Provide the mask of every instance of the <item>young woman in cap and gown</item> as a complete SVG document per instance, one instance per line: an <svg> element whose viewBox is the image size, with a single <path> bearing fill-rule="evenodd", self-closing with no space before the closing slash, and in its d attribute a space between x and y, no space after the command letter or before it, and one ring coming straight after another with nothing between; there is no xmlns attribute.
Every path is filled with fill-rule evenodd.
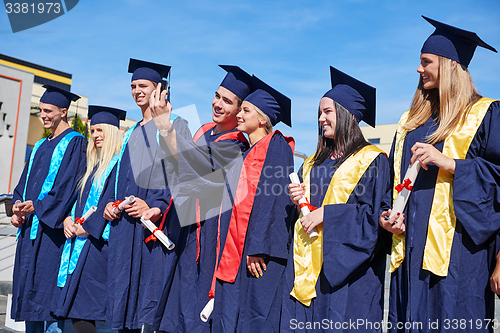
<svg viewBox="0 0 500 333"><path fill-rule="evenodd" d="M235 128L237 124L236 116L243 100L252 91L251 76L238 67L221 65L227 73L217 90L212 102L213 122L204 124L196 133L191 140L178 135L175 130L162 138L167 145L166 150L176 152L179 174L179 186L175 202L179 219L188 231L186 245L180 254L175 271L172 284L165 287L153 328L171 332L210 332L210 322L200 321L200 313L209 299L212 277L215 269L218 225L225 175L238 160L242 160L242 151L248 150L248 142L244 135ZM171 110L163 109L160 97L158 107L152 107L155 121L160 131L170 132L169 118Z"/></svg>
<svg viewBox="0 0 500 333"><path fill-rule="evenodd" d="M80 97L68 91L48 85L43 85L47 89L40 99L39 108L44 128L52 130L50 137L39 140L35 145L13 194L13 202L23 202L14 206L11 221L18 228L18 236L13 277L12 317L17 321L26 321L26 332L61 332L64 321L54 322L54 316L51 312L60 292L56 285L57 275L61 252L66 239L63 230L63 221L68 214L76 197L76 185L85 169L85 161L86 139L80 134L70 128L67 119L67 114L71 101L77 101ZM44 330L44 321L48 321L47 326Z"/></svg>
<svg viewBox="0 0 500 333"><path fill-rule="evenodd" d="M404 223L398 222L393 226L394 219L386 220L387 211L380 218L380 225L393 233L391 260L391 280L389 320L393 327L389 331L447 332L451 330L482 332L492 331L493 307L494 298L489 286L489 278L494 254L491 250L494 237L500 228L500 216L496 208L499 204L497 196L500 171L500 102L482 96L477 92L467 68L478 45L496 51L473 33L423 17L437 29L422 46L418 71L420 75L418 87L409 110L400 119L390 158L394 172L393 186L399 184L408 167L419 160L421 167L404 211ZM396 327L398 323L413 323L402 329Z"/></svg>
<svg viewBox="0 0 500 333"><path fill-rule="evenodd" d="M119 119L124 120L126 112L121 110L101 106L89 105L88 117L90 124L90 138L87 148L87 169L77 188L78 193L76 202L73 206L71 213L64 221L64 231L67 241L63 250L57 282L58 287L62 289L54 314L59 317L71 318L76 332L96 332L95 320L104 321L108 297L107 288L107 241L110 230L106 229L107 221L103 216L105 205L114 197L113 178L116 174L116 167L123 140L122 134L119 128ZM96 209L94 213L82 221L83 216L94 206Z"/></svg>
<svg viewBox="0 0 500 333"><path fill-rule="evenodd" d="M244 154L244 160L229 170L218 226L219 232L217 251L217 267L213 277L210 295L214 300L214 308L212 316L212 332L258 332L279 331L281 296L283 289L283 281L291 233L291 212L295 209L287 194L288 174L293 171L293 155L294 143L293 138L284 136L277 130L273 131L272 127L280 121L291 127L291 100L257 78L253 75L253 92L246 97L239 112L237 129L247 134L251 147Z"/></svg>
<svg viewBox="0 0 500 333"><path fill-rule="evenodd" d="M167 236L176 244L180 229L172 202L172 197L166 175L169 165L165 155L159 145L161 136L152 119L149 100L151 94L168 74L170 67L153 63L131 59L129 65L129 72L133 73L131 80L132 96L141 110L143 119L131 127L125 134L118 162L116 175L113 179L114 198L106 205L104 216L110 223L110 230L108 252L108 293L109 297L106 315L112 329L127 331L140 329L156 312L156 308L165 280L164 270L173 251L169 252L160 244L150 238L151 233L142 226L140 219L145 211L156 207L166 217L160 220L159 228L167 226ZM113 209L118 203L131 195L135 197L135 203L126 205L121 213L115 214ZM179 133L188 132L186 121L178 118L173 123Z"/></svg>
<svg viewBox="0 0 500 333"><path fill-rule="evenodd" d="M293 246L290 251L287 273L287 286L283 295L283 302L281 331L316 332L320 331L365 332L381 332L383 315L383 286L386 255L379 233L378 218L382 212L383 198L388 189L390 169L386 155L379 149L366 141L357 123L362 120L375 127L375 89L330 66L332 87L321 99L318 113L319 139L316 153L307 159L298 171L302 184L290 184L290 197L294 203L305 196L312 207L308 215L299 217L295 224ZM359 323L358 319L376 325L353 328L345 324L352 322ZM318 234L317 239L309 236L314 228Z"/></svg>

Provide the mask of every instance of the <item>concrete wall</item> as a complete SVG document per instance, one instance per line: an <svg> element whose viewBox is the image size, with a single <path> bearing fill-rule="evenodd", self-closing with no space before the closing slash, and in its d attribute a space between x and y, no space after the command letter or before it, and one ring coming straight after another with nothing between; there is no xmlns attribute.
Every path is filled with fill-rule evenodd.
<svg viewBox="0 0 500 333"><path fill-rule="evenodd" d="M0 111L0 172L2 175L0 178L0 193L11 193L13 189L16 185L24 167L26 148L30 118L31 97L34 77L33 73L27 72L2 65L0 65L0 101L2 104Z"/></svg>
<svg viewBox="0 0 500 333"><path fill-rule="evenodd" d="M393 139L397 129L397 124L395 123L394 124L390 124L376 125L375 129L370 126L360 126L361 129L366 140L370 141L371 140L378 139L380 143L374 145L381 149L389 155Z"/></svg>

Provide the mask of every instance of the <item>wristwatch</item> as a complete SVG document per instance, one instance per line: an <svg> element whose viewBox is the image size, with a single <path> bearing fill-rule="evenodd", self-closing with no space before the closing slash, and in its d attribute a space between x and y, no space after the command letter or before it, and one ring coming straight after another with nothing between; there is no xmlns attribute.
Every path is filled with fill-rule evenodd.
<svg viewBox="0 0 500 333"><path fill-rule="evenodd" d="M161 135L163 137L167 137L172 133L174 129L173 125L169 128L171 129L165 130L159 130L159 135Z"/></svg>

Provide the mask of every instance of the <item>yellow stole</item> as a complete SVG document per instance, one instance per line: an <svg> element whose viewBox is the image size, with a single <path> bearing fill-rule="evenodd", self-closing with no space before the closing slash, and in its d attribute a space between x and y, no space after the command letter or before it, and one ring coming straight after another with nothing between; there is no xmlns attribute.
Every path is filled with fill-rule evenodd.
<svg viewBox="0 0 500 333"><path fill-rule="evenodd" d="M446 277L448 272L451 250L456 224L453 202L453 186L454 174L439 168L434 194L433 202L429 218L427 238L424 251L423 264L422 268L431 272L436 275ZM473 105L461 129L452 133L444 142L443 151L444 155L454 159L465 159L469 147L490 105L494 100L487 98L482 98ZM399 183L401 178L400 173L401 169L402 149L406 132L402 127L407 121L409 110L403 114L398 124L394 152L394 184ZM390 273L394 272L404 260L405 254L405 234L394 235L393 236ZM393 190L393 199L395 202L398 192Z"/></svg>
<svg viewBox="0 0 500 333"><path fill-rule="evenodd" d="M321 270L323 262L323 223L317 226L318 237L313 240L305 233L300 222L301 214L295 224L293 251L295 276L293 289L290 294L303 304L309 306L312 300L316 295L315 286ZM380 149L372 145L367 145L343 162L334 174L329 184L322 206L333 204L345 204L350 195L365 172L376 157L380 154L385 154ZM304 161L303 170L303 181L306 185L305 194L306 198L310 199L310 172L312 168L314 155Z"/></svg>

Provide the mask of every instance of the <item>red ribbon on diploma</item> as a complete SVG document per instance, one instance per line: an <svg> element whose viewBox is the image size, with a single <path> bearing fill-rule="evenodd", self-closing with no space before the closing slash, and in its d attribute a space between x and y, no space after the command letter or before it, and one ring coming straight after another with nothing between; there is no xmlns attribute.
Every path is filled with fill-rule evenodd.
<svg viewBox="0 0 500 333"><path fill-rule="evenodd" d="M408 178L404 180L403 183L398 184L395 188L395 190L399 193L405 188L409 191L411 191L413 187L411 184L412 184L412 181Z"/></svg>
<svg viewBox="0 0 500 333"><path fill-rule="evenodd" d="M112 207L117 208L119 210L120 210L119 207L119 205L124 201L122 200L118 200L112 203Z"/></svg>
<svg viewBox="0 0 500 333"><path fill-rule="evenodd" d="M145 239L145 243L147 243L152 240L152 241L156 242L157 241L157 237L153 234L157 231L162 230L165 222L166 217L169 211L173 201L174 197L172 195L169 202L169 204L166 210L163 214L163 216L159 227L155 229L151 235Z"/></svg>
<svg viewBox="0 0 500 333"><path fill-rule="evenodd" d="M317 209L317 207L312 206L309 202L307 198L306 199L306 203L303 203L299 204L299 208L301 209L306 206L308 207L310 211L313 211Z"/></svg>
<svg viewBox="0 0 500 333"><path fill-rule="evenodd" d="M157 237L153 234L158 231L160 230L157 228L155 228L150 236L146 238L145 242L147 243L148 242L152 240L155 242L157 241Z"/></svg>
<svg viewBox="0 0 500 333"><path fill-rule="evenodd" d="M74 223L82 225L84 223L85 219L83 218L75 218L75 219Z"/></svg>

